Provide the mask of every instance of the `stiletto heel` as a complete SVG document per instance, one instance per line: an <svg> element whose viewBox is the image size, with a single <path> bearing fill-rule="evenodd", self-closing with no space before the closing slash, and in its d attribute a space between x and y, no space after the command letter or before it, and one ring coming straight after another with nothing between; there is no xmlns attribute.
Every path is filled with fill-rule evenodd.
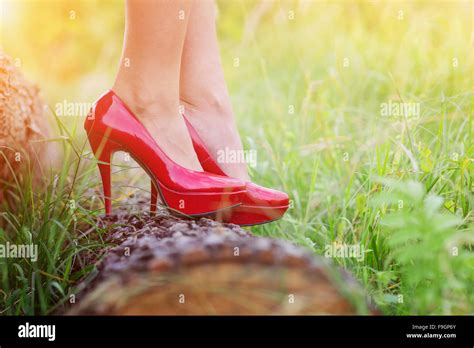
<svg viewBox="0 0 474 348"><path fill-rule="evenodd" d="M91 146L93 152L98 161L98 166L103 185L104 203L105 207L106 215L111 215L111 197L112 193L111 186L111 160L114 152L117 151L117 147L110 143L105 141L105 138L100 139L92 135L89 138L89 142Z"/></svg>
<svg viewBox="0 0 474 348"><path fill-rule="evenodd" d="M261 224L277 220L283 216L289 206L289 199L286 193L266 188L255 184L251 182L246 182L246 191L243 198L242 205L234 209L228 215L223 215L226 222L247 226ZM183 116L192 140L194 148L203 169L207 172L225 176L227 176L220 167L214 160L207 149L196 131L183 114Z"/></svg>
<svg viewBox="0 0 474 348"><path fill-rule="evenodd" d="M98 166L102 180L103 185L104 201L106 215L111 215L111 166L106 164L98 164Z"/></svg>
<svg viewBox="0 0 474 348"><path fill-rule="evenodd" d="M173 212L190 216L202 216L214 214L219 211L232 208L241 204L245 189L245 184L239 180L214 174L189 170L172 161L159 147L154 139L140 122L113 91L108 91L95 103L84 124L87 135L93 151L99 162L99 168L103 183L106 214L111 214L111 175L110 171L112 154L117 151L126 151L135 159L151 178L152 184L152 202L150 206L152 211L156 211L156 202L159 193L162 202Z"/></svg>
<svg viewBox="0 0 474 348"><path fill-rule="evenodd" d="M152 180L150 181L151 193L151 198L150 211L151 213L155 213L157 209L158 193L158 191L155 186Z"/></svg>

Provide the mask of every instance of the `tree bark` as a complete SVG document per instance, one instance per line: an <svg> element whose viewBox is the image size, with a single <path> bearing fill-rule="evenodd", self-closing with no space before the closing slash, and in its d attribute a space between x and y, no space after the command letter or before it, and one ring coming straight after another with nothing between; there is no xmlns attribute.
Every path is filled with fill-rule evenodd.
<svg viewBox="0 0 474 348"><path fill-rule="evenodd" d="M20 184L26 175L31 175L34 182L50 168L57 164L59 153L55 144L46 141L51 132L45 111L46 105L41 98L39 88L25 79L19 68L21 61L10 58L0 48L0 200L9 200L9 190L11 186Z"/></svg>
<svg viewBox="0 0 474 348"><path fill-rule="evenodd" d="M66 313L72 315L115 315L198 314L364 314L375 313L357 282L346 272L333 266L324 258L316 257L304 249L286 241L255 236L236 225L226 224L203 218L196 221L170 215L165 209L161 208L156 215L119 213L108 218L103 218L97 223L106 227L105 241L116 245L103 251L102 255L91 255L85 258L85 264L98 263L98 271L94 279L86 279L78 288L77 300ZM136 196L130 200L146 211L148 202L147 197Z"/></svg>

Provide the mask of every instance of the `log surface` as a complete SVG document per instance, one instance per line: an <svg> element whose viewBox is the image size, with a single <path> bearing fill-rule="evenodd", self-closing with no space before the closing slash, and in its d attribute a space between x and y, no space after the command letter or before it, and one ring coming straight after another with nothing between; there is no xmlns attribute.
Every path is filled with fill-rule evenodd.
<svg viewBox="0 0 474 348"><path fill-rule="evenodd" d="M98 271L94 279L86 281L78 287L77 301L67 314L102 314L109 315L132 314L136 315L169 314L345 314L368 313L366 298L357 282L346 272L334 267L324 258L314 256L305 249L282 240L257 237L236 225L219 223L209 219L189 220L170 215L166 210L160 208L156 215L129 213L120 212L116 215L101 219L97 223L109 226L104 237L107 242L116 245L103 250L102 255L89 255L85 260L98 263ZM138 206L145 210L148 203L147 197L137 196L132 198Z"/></svg>
<svg viewBox="0 0 474 348"><path fill-rule="evenodd" d="M41 176L45 175L46 171L59 164L59 150L56 143L46 141L52 132L46 114L46 105L41 97L39 88L25 78L18 67L19 63L5 54L0 47L0 201L6 199L14 210L14 199L8 193L8 185L4 185L3 182L8 183L22 182L24 174L32 174L34 184L41 180Z"/></svg>

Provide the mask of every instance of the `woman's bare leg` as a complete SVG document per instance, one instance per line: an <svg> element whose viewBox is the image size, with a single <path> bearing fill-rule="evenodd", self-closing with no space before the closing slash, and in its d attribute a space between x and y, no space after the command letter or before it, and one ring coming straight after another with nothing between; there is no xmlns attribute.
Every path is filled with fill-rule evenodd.
<svg viewBox="0 0 474 348"><path fill-rule="evenodd" d="M217 161L219 151L242 151L242 145L233 114L230 100L221 64L216 31L215 3L211 0L200 0L193 3L185 40L181 64L180 89L180 96L181 102L185 108L185 114L199 134L208 149ZM249 180L246 163L233 163L219 162L220 167L229 175L244 180Z"/></svg>
<svg viewBox="0 0 474 348"><path fill-rule="evenodd" d="M126 0L126 18L125 35L121 63L113 88L114 92L126 103L154 137L158 144L169 157L179 164L189 169L202 170L194 150L185 124L179 111L179 79L181 58L192 0Z"/></svg>

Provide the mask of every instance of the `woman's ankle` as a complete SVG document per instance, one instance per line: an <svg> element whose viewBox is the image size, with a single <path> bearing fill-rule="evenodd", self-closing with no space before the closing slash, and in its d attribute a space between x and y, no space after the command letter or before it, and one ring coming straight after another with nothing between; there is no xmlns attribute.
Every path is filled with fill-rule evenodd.
<svg viewBox="0 0 474 348"><path fill-rule="evenodd" d="M152 89L154 88L143 86L145 85L138 86L138 84L131 81L124 82L120 81L116 81L112 89L135 114L138 118L158 117L163 114L170 116L179 114L179 103L177 96L173 96L169 93L160 93L158 88Z"/></svg>
<svg viewBox="0 0 474 348"><path fill-rule="evenodd" d="M204 89L199 89L194 93L180 93L180 102L184 109L185 115L187 109L193 111L200 111L196 114L207 114L212 117L216 116L233 121L233 113L230 98L227 93L227 91Z"/></svg>

